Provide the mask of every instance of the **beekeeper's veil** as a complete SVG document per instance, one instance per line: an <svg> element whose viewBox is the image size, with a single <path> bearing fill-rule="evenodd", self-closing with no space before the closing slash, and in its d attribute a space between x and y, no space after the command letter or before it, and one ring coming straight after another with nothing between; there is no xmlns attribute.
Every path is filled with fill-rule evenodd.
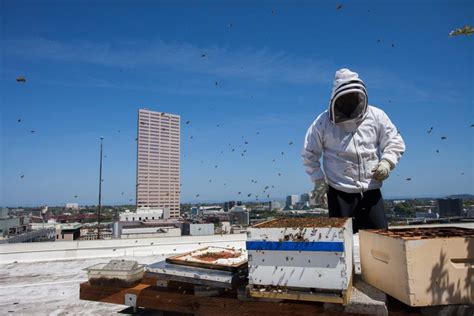
<svg viewBox="0 0 474 316"><path fill-rule="evenodd" d="M329 112L330 110L330 118L332 122L336 124L351 120L356 120L360 118L365 114L368 104L368 99L366 87L361 79L359 79L358 74L349 70L349 69L344 68L336 71L331 98Z"/></svg>

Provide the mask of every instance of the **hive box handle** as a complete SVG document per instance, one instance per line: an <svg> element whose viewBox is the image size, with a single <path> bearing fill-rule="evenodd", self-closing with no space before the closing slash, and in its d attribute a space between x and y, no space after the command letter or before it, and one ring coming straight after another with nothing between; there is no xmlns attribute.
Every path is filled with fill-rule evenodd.
<svg viewBox="0 0 474 316"><path fill-rule="evenodd" d="M474 258L451 258L451 264L457 269L474 268Z"/></svg>
<svg viewBox="0 0 474 316"><path fill-rule="evenodd" d="M379 250L376 250L372 249L371 252L373 258L377 260L381 261L385 263L389 263L390 257L391 256L387 253Z"/></svg>

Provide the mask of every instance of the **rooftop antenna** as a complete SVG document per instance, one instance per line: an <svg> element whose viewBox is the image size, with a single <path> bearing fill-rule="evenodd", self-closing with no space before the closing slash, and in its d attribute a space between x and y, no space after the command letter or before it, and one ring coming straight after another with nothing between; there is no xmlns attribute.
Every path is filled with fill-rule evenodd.
<svg viewBox="0 0 474 316"><path fill-rule="evenodd" d="M103 141L104 137L102 135L100 138L100 161L99 180L99 193L98 212L98 222L97 235L97 239L100 240L100 225L101 207L102 209L101 202L101 198L102 178L102 163L103 153L102 155L103 149Z"/></svg>

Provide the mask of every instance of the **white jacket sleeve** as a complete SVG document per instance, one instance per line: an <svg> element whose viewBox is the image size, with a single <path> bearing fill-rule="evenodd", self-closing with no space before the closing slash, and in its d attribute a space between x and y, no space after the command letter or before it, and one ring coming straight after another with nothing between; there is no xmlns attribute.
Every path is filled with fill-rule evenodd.
<svg viewBox="0 0 474 316"><path fill-rule="evenodd" d="M324 174L321 169L320 159L322 154L323 148L323 143L322 136L320 128L321 124L317 124L319 118L317 118L309 128L306 134L305 138L304 145L301 155L303 159L303 164L305 168L306 173L310 176L312 182L323 179L325 178Z"/></svg>
<svg viewBox="0 0 474 316"><path fill-rule="evenodd" d="M405 151L405 144L398 130L385 113L382 110L379 119L380 128L379 133L379 139L380 151L382 154L382 159L386 159L391 163L393 167L398 163L402 156Z"/></svg>

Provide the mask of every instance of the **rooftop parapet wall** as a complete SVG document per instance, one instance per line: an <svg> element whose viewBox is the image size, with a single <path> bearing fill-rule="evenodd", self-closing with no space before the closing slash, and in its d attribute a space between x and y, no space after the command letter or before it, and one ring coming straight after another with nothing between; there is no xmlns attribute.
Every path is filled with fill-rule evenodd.
<svg viewBox="0 0 474 316"><path fill-rule="evenodd" d="M187 236L125 239L68 241L9 244L0 245L0 264L16 262L29 262L63 260L73 260L77 259L110 257L163 255L183 253L208 246L244 248L247 238L245 234L231 234L229 235Z"/></svg>

